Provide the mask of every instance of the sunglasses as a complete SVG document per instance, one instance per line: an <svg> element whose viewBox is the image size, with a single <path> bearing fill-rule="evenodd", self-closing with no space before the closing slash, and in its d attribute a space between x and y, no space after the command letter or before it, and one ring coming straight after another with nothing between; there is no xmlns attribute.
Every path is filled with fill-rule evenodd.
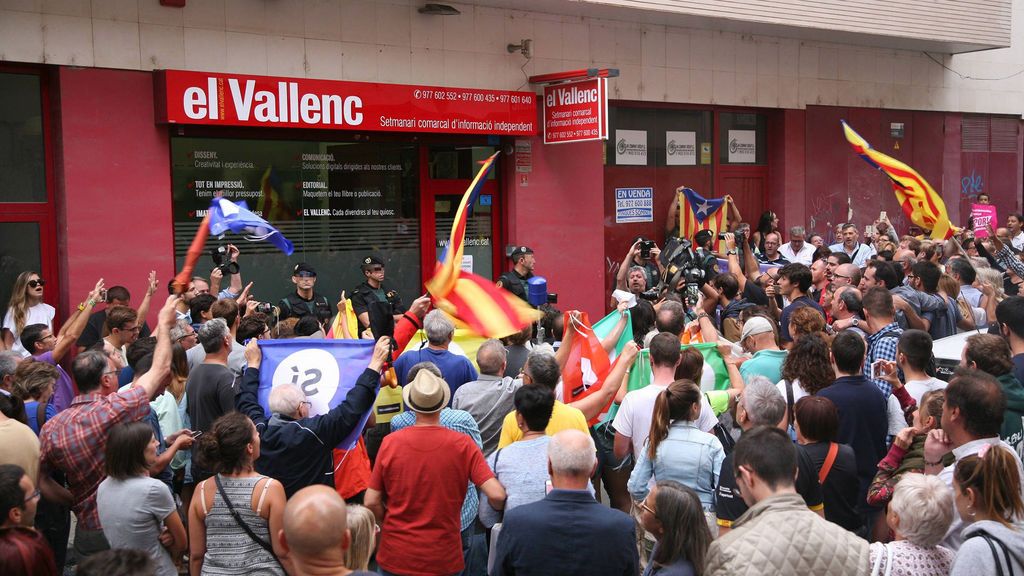
<svg viewBox="0 0 1024 576"><path fill-rule="evenodd" d="M28 286L32 288L35 288L45 286L45 282L42 278L37 280L32 280L28 281Z"/></svg>
<svg viewBox="0 0 1024 576"><path fill-rule="evenodd" d="M636 504L638 508L649 513L653 516L658 517L655 511L647 505L645 501L641 501Z"/></svg>
<svg viewBox="0 0 1024 576"><path fill-rule="evenodd" d="M315 278L316 276L317 275L309 272L304 271L296 274L294 274L298 277L305 278Z"/></svg>

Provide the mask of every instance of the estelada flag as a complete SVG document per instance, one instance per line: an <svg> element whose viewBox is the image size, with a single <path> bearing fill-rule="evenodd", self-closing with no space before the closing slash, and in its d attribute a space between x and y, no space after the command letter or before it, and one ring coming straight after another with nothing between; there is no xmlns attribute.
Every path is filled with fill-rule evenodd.
<svg viewBox="0 0 1024 576"><path fill-rule="evenodd" d="M841 120L845 136L857 154L869 164L885 174L891 180L896 197L904 213L913 224L930 231L932 239L941 240L947 239L958 231L950 222L943 200L920 174L906 164L872 148L869 143L850 127L845 121Z"/></svg>
<svg viewBox="0 0 1024 576"><path fill-rule="evenodd" d="M679 197L679 237L688 239L692 242L698 231L705 230L711 230L717 250L718 234L728 230L728 223L725 199L707 199L688 187L681 187L676 189Z"/></svg>
<svg viewBox="0 0 1024 576"><path fill-rule="evenodd" d="M540 318L540 313L515 296L486 279L461 269L467 219L498 154L497 152L483 162L479 171L464 194L456 213L447 245L431 279L426 282L426 287L435 306L464 322L471 330L483 336L498 338L512 334Z"/></svg>
<svg viewBox="0 0 1024 576"><path fill-rule="evenodd" d="M567 403L578 401L600 390L610 372L613 365L596 334L591 327L586 313L582 313L578 321L567 312L564 315L564 327L574 332L568 357L562 374L563 392L563 400ZM598 416L589 424L594 424L599 420ZM602 414L608 410L608 405L601 410Z"/></svg>

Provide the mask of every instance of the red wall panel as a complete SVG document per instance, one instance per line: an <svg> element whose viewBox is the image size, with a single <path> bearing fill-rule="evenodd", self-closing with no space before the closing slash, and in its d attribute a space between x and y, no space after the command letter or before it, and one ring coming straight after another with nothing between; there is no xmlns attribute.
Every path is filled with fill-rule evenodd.
<svg viewBox="0 0 1024 576"><path fill-rule="evenodd" d="M57 140L58 210L63 229L58 230L61 275L72 305L78 304L101 276L107 286L124 285L131 291L134 305L141 303L149 270L156 270L161 286L154 299L149 320L152 326L166 291L162 288L173 273L173 232L172 228L168 138L167 131L155 123L152 74L145 72L61 67L59 71L59 135Z"/></svg>
<svg viewBox="0 0 1024 576"><path fill-rule="evenodd" d="M532 140L532 171L526 174L517 174L513 168L505 171L508 194L508 244L526 244L534 249L537 262L535 273L547 279L549 292L559 293L558 307L563 310L578 309L588 312L595 321L604 314L604 230L600 223L604 217L602 195L602 150L604 142L599 141L545 146L539 136Z"/></svg>

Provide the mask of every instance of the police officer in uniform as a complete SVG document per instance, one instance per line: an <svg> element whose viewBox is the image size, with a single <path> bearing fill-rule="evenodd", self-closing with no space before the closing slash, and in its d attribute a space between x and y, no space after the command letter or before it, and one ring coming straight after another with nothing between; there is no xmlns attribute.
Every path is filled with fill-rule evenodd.
<svg viewBox="0 0 1024 576"><path fill-rule="evenodd" d="M535 266L534 251L527 246L516 246L512 251L510 257L514 265L513 269L502 274L497 281L497 286L505 289L528 303L528 293L527 280L533 276L533 270Z"/></svg>
<svg viewBox="0 0 1024 576"><path fill-rule="evenodd" d="M297 289L282 299L279 304L281 320L293 317L300 318L310 315L316 316L319 322L324 323L332 314L331 307L326 297L315 292L314 287L317 277L316 270L309 264L303 262L296 265L293 270L292 281Z"/></svg>
<svg viewBox="0 0 1024 576"><path fill-rule="evenodd" d="M385 271L384 262L376 256L371 255L362 260L361 269L366 278L364 282L358 285L353 292L351 299L352 306L360 324L360 331L364 330L370 326L370 314L371 308L384 311L392 316L395 322L407 310L396 289L385 281ZM386 302L386 306L381 305Z"/></svg>

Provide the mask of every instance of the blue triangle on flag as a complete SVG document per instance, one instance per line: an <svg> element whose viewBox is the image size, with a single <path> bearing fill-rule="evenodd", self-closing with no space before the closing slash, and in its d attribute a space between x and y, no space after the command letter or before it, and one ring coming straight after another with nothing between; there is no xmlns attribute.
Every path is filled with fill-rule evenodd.
<svg viewBox="0 0 1024 576"><path fill-rule="evenodd" d="M703 197L690 188L684 188L683 192L689 206L696 220L702 224L708 218L715 214L715 212L721 208L725 201L724 199L707 199Z"/></svg>

